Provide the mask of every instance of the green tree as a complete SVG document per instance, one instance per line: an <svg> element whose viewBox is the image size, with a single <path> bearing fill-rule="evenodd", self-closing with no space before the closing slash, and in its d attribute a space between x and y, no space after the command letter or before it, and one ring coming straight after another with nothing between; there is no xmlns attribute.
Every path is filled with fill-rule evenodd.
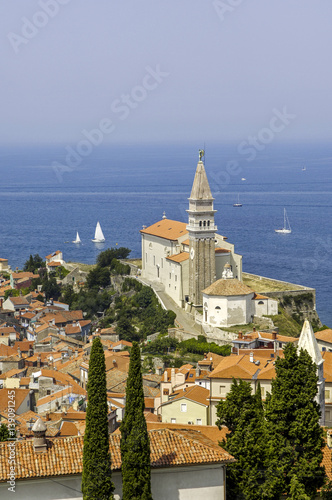
<svg viewBox="0 0 332 500"><path fill-rule="evenodd" d="M266 435L260 387L258 383L257 393L253 395L250 383L240 380L233 379L231 389L225 401L221 400L217 407L218 427L226 426L230 432L220 445L238 460L227 467L227 499L259 500L264 498L263 488L265 463Z"/></svg>
<svg viewBox="0 0 332 500"><path fill-rule="evenodd" d="M38 269L46 266L45 261L38 255L40 254L35 254L34 256L30 255L29 259L25 262L23 269L24 271L29 272L35 273Z"/></svg>
<svg viewBox="0 0 332 500"><path fill-rule="evenodd" d="M7 425L6 426L3 422L0 426L0 442L8 441L10 434Z"/></svg>
<svg viewBox="0 0 332 500"><path fill-rule="evenodd" d="M129 255L131 251L131 250L125 247L121 247L117 248L113 248L109 248L106 250L100 253L97 258L97 265L101 267L107 267L111 266L112 260L115 259L126 259Z"/></svg>
<svg viewBox="0 0 332 500"><path fill-rule="evenodd" d="M40 291L44 292L46 300L48 300L52 298L56 300L60 297L61 293L61 289L60 285L58 285L55 277L49 277L46 273L44 280L43 279L42 290Z"/></svg>
<svg viewBox="0 0 332 500"><path fill-rule="evenodd" d="M122 468L123 500L152 500L151 487L150 452L150 445L146 422L144 415L144 410L145 406L142 379L140 347L135 341L131 350L129 372L126 387L126 398L125 415L120 427L121 433L121 452Z"/></svg>
<svg viewBox="0 0 332 500"><path fill-rule="evenodd" d="M86 427L84 437L83 460L82 489L84 500L106 500L113 499L114 486L111 479L111 459L109 447L108 420L108 411L106 391L106 377L105 358L102 344L99 337L93 340L89 364L88 381L87 387L88 401L86 420Z"/></svg>
<svg viewBox="0 0 332 500"><path fill-rule="evenodd" d="M293 475L291 479L290 486L290 492L289 497L288 495L289 500L311 500L311 497L306 494L304 487L298 480L297 476Z"/></svg>
<svg viewBox="0 0 332 500"><path fill-rule="evenodd" d="M110 283L110 271L106 268L101 267L97 265L94 269L90 270L87 276L86 283L88 289L99 288L103 288L107 287Z"/></svg>
<svg viewBox="0 0 332 500"><path fill-rule="evenodd" d="M317 369L308 353L302 349L298 355L295 345L289 343L284 350L284 358L278 358L275 363L276 377L272 382L271 396L267 398L265 414L269 439L268 446L268 463L266 489L267 498L274 499L279 499L281 494L290 495L291 488L302 488L305 494L313 498L318 490L324 483L325 472L322 463L323 431L319 424L320 409L316 399L318 378L316 373Z"/></svg>

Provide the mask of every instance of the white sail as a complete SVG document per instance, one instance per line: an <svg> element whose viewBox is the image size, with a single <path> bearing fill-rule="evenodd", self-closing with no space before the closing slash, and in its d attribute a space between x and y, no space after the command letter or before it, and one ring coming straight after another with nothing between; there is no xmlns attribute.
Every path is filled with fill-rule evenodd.
<svg viewBox="0 0 332 500"><path fill-rule="evenodd" d="M91 241L96 242L104 242L105 240L104 235L103 233L99 222L97 222L95 233L95 236L93 240Z"/></svg>
<svg viewBox="0 0 332 500"><path fill-rule="evenodd" d="M81 240L79 236L79 234L77 231L76 239L72 242L77 244L81 243Z"/></svg>
<svg viewBox="0 0 332 500"><path fill-rule="evenodd" d="M285 207L284 209L284 225L282 229L275 229L275 232L284 234L288 234L291 233L291 227L288 218L287 213Z"/></svg>
<svg viewBox="0 0 332 500"><path fill-rule="evenodd" d="M233 207L242 207L242 203L241 205L239 198L239 194L238 193L238 198L236 203L233 204Z"/></svg>

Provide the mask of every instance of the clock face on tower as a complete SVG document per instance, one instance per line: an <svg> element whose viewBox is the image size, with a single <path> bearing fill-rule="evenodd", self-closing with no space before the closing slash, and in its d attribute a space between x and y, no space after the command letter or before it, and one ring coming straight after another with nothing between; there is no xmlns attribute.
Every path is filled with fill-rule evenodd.
<svg viewBox="0 0 332 500"><path fill-rule="evenodd" d="M194 248L191 248L190 254L190 258L193 260L195 255L195 251Z"/></svg>

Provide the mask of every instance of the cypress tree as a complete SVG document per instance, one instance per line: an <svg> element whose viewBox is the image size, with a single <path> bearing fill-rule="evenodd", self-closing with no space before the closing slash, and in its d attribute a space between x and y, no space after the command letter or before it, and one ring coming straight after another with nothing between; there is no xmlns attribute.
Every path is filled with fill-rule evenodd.
<svg viewBox="0 0 332 500"><path fill-rule="evenodd" d="M288 344L284 350L284 358L278 358L275 363L276 377L272 382L271 396L267 399L265 412L269 441L268 445L269 465L267 472L266 493L268 499L279 499L282 493L288 495L297 490L311 498L315 496L317 491L324 483L324 469L321 465L323 444L322 429L319 424L320 409L316 399L318 378L316 372L316 366L307 352L303 350L298 354L294 344Z"/></svg>
<svg viewBox="0 0 332 500"><path fill-rule="evenodd" d="M231 389L225 401L220 401L217 408L218 419L216 424L221 428L224 424L230 431L226 439L220 445L236 458L237 462L227 465L227 499L237 499L256 500L264 498L263 491L266 451L266 435L263 408L259 382L256 394L253 395L250 383L240 380L233 379Z"/></svg>
<svg viewBox="0 0 332 500"><path fill-rule="evenodd" d="M129 372L126 387L126 396L125 415L120 427L121 433L121 450L122 470L123 500L152 500L151 487L150 452L150 444L144 412L145 407L141 368L140 349L137 342L133 342L133 346L131 350Z"/></svg>
<svg viewBox="0 0 332 500"><path fill-rule="evenodd" d="M83 497L84 500L113 500L113 496L114 486L111 479L111 459L109 447L108 421L107 417L108 411L106 389L106 379L105 358L102 344L99 337L93 340L89 364L87 391L88 395L88 402L86 420L86 426L84 438L83 461L82 487Z"/></svg>

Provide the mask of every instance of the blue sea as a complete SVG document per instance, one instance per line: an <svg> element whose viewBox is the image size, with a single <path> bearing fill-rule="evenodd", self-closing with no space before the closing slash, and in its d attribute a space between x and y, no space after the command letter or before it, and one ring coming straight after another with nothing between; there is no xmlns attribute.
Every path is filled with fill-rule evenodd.
<svg viewBox="0 0 332 500"><path fill-rule="evenodd" d="M200 144L97 146L86 156L72 155L76 145L52 145L4 146L0 147L0 257L8 259L12 268L21 267L31 254L39 253L43 257L58 249L62 250L66 261L94 262L99 252L111 246L126 246L132 250L131 257L140 257L140 229L161 219L164 210L168 219L187 221L186 210L197 163ZM258 152L253 160L238 153L236 145L206 144L205 165L215 203L218 232L228 238L238 253L242 254L244 271L314 287L317 293L317 310L323 323L332 326L331 290L332 250L332 144L273 144ZM284 207L287 211L293 233L286 235L275 233L274 229L282 227ZM91 242L97 221L101 224L106 240L104 244L97 245ZM77 230L83 243L79 247L71 243L75 238ZM243 207L234 208L238 195Z"/></svg>

